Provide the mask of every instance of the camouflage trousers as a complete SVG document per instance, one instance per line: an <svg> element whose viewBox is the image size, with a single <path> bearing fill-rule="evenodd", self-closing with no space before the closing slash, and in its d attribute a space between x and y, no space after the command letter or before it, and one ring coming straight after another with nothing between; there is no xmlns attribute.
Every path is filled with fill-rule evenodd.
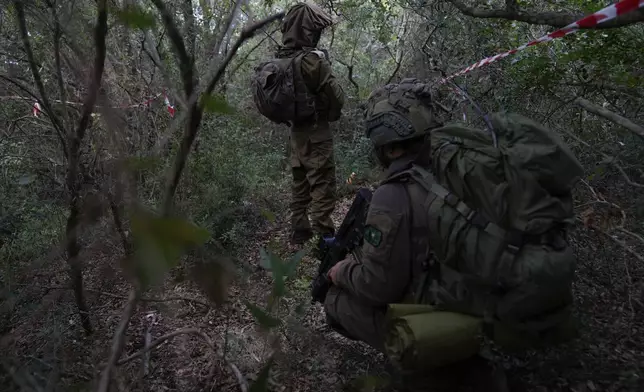
<svg viewBox="0 0 644 392"><path fill-rule="evenodd" d="M385 318L386 308L373 307L363 303L353 296L336 286L332 286L329 290L324 304L324 308L329 326L337 332L350 339L362 341L368 344L375 349L384 352L385 334Z"/></svg>
<svg viewBox="0 0 644 392"><path fill-rule="evenodd" d="M291 133L291 151L290 158L293 178L292 189L292 200L290 206L292 228L294 232L308 232L313 231L322 234L335 232L334 225L331 219L331 215L335 207L336 200L335 195L336 187L334 155L333 150L333 141L330 136L323 141L302 133ZM311 222L309 219L309 207Z"/></svg>

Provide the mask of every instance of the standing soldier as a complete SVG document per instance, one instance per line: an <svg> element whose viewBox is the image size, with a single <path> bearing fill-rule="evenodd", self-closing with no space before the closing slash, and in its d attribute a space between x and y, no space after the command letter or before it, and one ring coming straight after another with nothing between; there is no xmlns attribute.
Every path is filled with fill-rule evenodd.
<svg viewBox="0 0 644 392"><path fill-rule="evenodd" d="M288 58L293 59L293 71L296 111L298 102L313 98L314 108L308 118L299 118L291 124L290 141L290 161L293 176L291 210L291 220L292 230L291 243L299 245L304 243L312 237L314 232L321 236L332 236L336 230L330 216L335 207L335 193L336 187L332 132L329 123L339 120L344 102L344 93L332 73L330 62L324 52L316 49L323 30L332 24L332 18L314 4L298 3L290 9L283 21L281 28L283 46L279 48L276 57L281 59ZM301 100L297 99L301 94L309 96ZM311 224L307 213L310 204ZM299 108L303 111L311 108Z"/></svg>

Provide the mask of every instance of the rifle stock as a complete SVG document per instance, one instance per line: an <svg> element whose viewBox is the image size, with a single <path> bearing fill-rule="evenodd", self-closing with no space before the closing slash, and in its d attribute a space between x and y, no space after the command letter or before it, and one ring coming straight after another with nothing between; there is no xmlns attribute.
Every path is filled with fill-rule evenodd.
<svg viewBox="0 0 644 392"><path fill-rule="evenodd" d="M321 238L318 247L318 258L320 262L318 273L311 286L312 302L324 303L328 290L332 284L327 275L328 271L341 260L345 259L348 254L357 251L362 244L364 227L367 214L371 200L372 192L366 188L361 188L356 196L335 237L333 243L328 244Z"/></svg>

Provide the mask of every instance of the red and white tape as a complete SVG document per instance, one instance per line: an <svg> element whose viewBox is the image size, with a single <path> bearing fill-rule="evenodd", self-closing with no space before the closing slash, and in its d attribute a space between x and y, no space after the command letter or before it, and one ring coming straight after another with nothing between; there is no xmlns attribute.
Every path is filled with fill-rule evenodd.
<svg viewBox="0 0 644 392"><path fill-rule="evenodd" d="M452 79L494 62L532 46L566 36L579 30L592 28L600 24L611 20L617 17L644 7L644 0L622 0L583 18L562 28L512 50L486 58L470 66L440 80L438 84L443 84Z"/></svg>

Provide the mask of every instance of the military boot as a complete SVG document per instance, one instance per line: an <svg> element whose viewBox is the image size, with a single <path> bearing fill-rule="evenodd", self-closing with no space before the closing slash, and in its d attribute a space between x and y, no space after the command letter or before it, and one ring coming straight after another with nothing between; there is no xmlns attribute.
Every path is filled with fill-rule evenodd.
<svg viewBox="0 0 644 392"><path fill-rule="evenodd" d="M303 245L314 236L312 230L308 229L298 229L293 231L291 237L290 241L291 245Z"/></svg>

